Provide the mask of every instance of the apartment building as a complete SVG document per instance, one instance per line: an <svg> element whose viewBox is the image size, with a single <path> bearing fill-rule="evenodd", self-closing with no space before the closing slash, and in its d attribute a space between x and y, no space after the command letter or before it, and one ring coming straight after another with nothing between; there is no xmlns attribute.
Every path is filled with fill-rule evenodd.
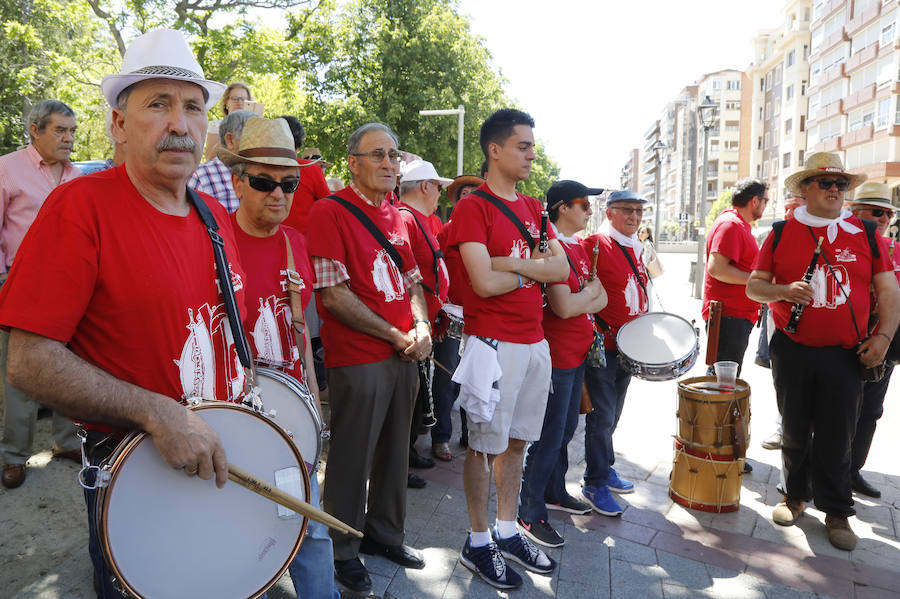
<svg viewBox="0 0 900 599"><path fill-rule="evenodd" d="M752 107L750 111L750 174L768 182L770 202L759 224L767 225L783 216L785 194L784 181L804 161L807 144L808 93L810 76L810 23L812 12L812 0L788 0L784 8L782 25L778 28L761 32L751 40L753 61L746 71L751 89Z"/></svg>
<svg viewBox="0 0 900 599"><path fill-rule="evenodd" d="M827 151L840 153L847 168L893 186L896 203L900 176L900 82L900 44L897 33L897 22L900 3L896 0L813 0L810 28L810 47L809 112L807 138L808 152Z"/></svg>
<svg viewBox="0 0 900 599"><path fill-rule="evenodd" d="M620 189L624 189L639 190L640 164L640 152L636 147L628 153L628 159L622 167L620 173L620 179L619 183Z"/></svg>

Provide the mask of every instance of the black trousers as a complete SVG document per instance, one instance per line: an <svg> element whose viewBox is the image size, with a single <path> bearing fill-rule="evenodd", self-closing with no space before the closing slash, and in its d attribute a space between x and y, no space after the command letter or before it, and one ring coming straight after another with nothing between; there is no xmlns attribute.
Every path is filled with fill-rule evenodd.
<svg viewBox="0 0 900 599"><path fill-rule="evenodd" d="M738 363L738 376L740 376L744 357L754 322L744 318L722 315L720 325L719 341L717 349L716 361L733 361ZM715 376L714 366L708 366L707 376ZM706 321L707 333L709 321Z"/></svg>
<svg viewBox="0 0 900 599"><path fill-rule="evenodd" d="M886 368L885 376L879 381L873 382L865 382L863 390L863 397L856 429L851 448L851 474L857 474L866 461L875 431L877 421L883 414L884 399L889 385L891 375L894 367L891 365Z"/></svg>
<svg viewBox="0 0 900 599"><path fill-rule="evenodd" d="M829 515L844 517L853 515L850 481L851 447L862 397L863 383L860 373L860 364L854 349L845 349L839 346L811 347L794 342L780 330L776 330L770 344L773 376L779 410L782 415L783 436L781 492L791 499L814 502L817 508Z"/></svg>

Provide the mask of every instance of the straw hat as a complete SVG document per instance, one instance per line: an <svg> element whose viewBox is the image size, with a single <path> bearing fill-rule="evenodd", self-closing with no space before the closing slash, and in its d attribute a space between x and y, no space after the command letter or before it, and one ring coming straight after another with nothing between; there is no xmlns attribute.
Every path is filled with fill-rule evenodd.
<svg viewBox="0 0 900 599"><path fill-rule="evenodd" d="M217 157L228 166L240 163L253 163L280 166L305 167L316 163L307 163L302 165L298 163L293 140L288 123L283 118L269 119L261 117L253 117L247 121L241 134L239 147L237 154L223 147L217 148Z"/></svg>
<svg viewBox="0 0 900 599"><path fill-rule="evenodd" d="M203 88L206 98L205 104L207 111L217 102L225 90L225 84L205 79L202 69L193 54L183 34L179 31L168 29L158 29L144 34L132 41L125 53L119 74L105 76L101 83L101 91L111 107L118 108L118 96L126 88L141 81L149 79L167 79L192 82Z"/></svg>
<svg viewBox="0 0 900 599"><path fill-rule="evenodd" d="M849 189L853 189L866 181L867 175L854 174L845 170L838 154L819 152L807 156L806 167L794 173L787 177L784 184L786 188L794 194L801 195L800 184L807 178L824 175L839 175L845 177L850 183Z"/></svg>
<svg viewBox="0 0 900 599"><path fill-rule="evenodd" d="M452 183L447 188L447 195L450 200L455 203L460 199L458 195L460 188L464 186L481 186L485 181L483 178L475 175L459 175L453 179Z"/></svg>
<svg viewBox="0 0 900 599"><path fill-rule="evenodd" d="M323 159L322 153L318 147L314 147L303 148L300 158L307 160L311 160L320 164L325 168L331 168L334 164Z"/></svg>
<svg viewBox="0 0 900 599"><path fill-rule="evenodd" d="M871 181L863 184L856 192L853 200L847 201L850 206L861 204L876 206L893 210L898 210L891 202L891 192L890 188L887 184Z"/></svg>

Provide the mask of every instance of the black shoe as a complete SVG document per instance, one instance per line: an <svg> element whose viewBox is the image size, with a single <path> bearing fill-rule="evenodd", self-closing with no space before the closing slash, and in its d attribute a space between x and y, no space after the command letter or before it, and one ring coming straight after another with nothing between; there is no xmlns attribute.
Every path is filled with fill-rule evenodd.
<svg viewBox="0 0 900 599"><path fill-rule="evenodd" d="M517 522L518 526L527 537L536 543L544 546L553 548L563 546L565 541L552 526L546 520L542 520L531 523L525 521L517 517Z"/></svg>
<svg viewBox="0 0 900 599"><path fill-rule="evenodd" d="M435 462L432 458L418 454L416 450L411 447L409 453L409 467L424 469L435 467Z"/></svg>
<svg viewBox="0 0 900 599"><path fill-rule="evenodd" d="M753 469L750 463L746 461L745 461L743 469L743 473L752 473Z"/></svg>
<svg viewBox="0 0 900 599"><path fill-rule="evenodd" d="M425 564L424 558L420 552L406 545L386 545L365 537L360 544L360 552L369 555L380 555L402 566L409 568L420 569L424 568Z"/></svg>
<svg viewBox="0 0 900 599"><path fill-rule="evenodd" d="M853 491L874 498L881 498L881 492L866 481L859 472L858 472L851 476L851 486Z"/></svg>
<svg viewBox="0 0 900 599"><path fill-rule="evenodd" d="M335 575L336 579L344 586L353 591L362 593L372 590L372 582L365 567L357 557L349 560L334 560Z"/></svg>
<svg viewBox="0 0 900 599"><path fill-rule="evenodd" d="M416 474L412 472L408 472L408 476L407 487L414 489L420 489L425 487L427 483L425 479Z"/></svg>

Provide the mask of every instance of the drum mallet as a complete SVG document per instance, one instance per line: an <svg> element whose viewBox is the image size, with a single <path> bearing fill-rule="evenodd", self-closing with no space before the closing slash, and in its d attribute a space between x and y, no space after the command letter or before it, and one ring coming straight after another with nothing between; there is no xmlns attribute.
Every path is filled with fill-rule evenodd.
<svg viewBox="0 0 900 599"><path fill-rule="evenodd" d="M335 530L361 538L363 534L327 513L298 498L270 485L265 481L228 462L228 479L257 494Z"/></svg>

